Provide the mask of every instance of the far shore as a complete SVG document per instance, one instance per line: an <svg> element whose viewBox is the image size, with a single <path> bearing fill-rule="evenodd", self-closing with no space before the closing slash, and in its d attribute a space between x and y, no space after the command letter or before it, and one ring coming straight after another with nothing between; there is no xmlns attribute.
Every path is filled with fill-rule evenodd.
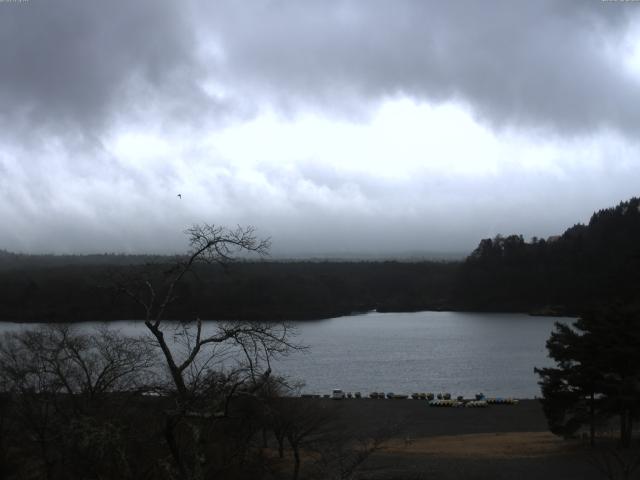
<svg viewBox="0 0 640 480"><path fill-rule="evenodd" d="M418 309L403 309L393 310L379 309L348 311L339 311L331 313L324 313L319 315L301 314L299 316L285 315L279 318L262 318L256 315L244 316L228 316L224 318L202 318L203 321L211 322L222 321L254 321L279 322L308 322L328 320L333 318L365 315L371 313L392 314L430 312L475 313L481 313L501 315L505 314L526 315L536 317L576 318L580 315L571 312L539 310L527 311L487 310L477 310L446 308L420 308ZM93 322L107 323L130 322L144 322L144 318L113 318L109 319L101 318L100 319L76 320L50 319L43 321L33 321L21 319L0 319L0 323L27 324L79 324ZM196 317L185 320L173 319L164 319L169 322L188 321L194 321Z"/></svg>

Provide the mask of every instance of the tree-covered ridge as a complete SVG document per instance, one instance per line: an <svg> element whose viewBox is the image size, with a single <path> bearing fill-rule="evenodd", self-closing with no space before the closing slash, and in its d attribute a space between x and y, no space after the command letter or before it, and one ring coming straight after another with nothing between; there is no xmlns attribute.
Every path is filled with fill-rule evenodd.
<svg viewBox="0 0 640 480"><path fill-rule="evenodd" d="M575 224L560 236L526 241L521 235L499 236L483 240L464 262L400 262L296 261L292 262L242 261L234 263L224 270L214 265L202 265L180 287L177 300L168 314L173 318L190 318L196 309L204 319L316 319L375 309L382 311L448 310L511 311L556 314L578 314L593 306L618 300L630 305L637 304L640 283L640 198L633 198L616 206L595 212L587 225ZM136 319L136 305L113 290L114 278L151 264L161 271L176 261L177 257L142 255L133 256L106 254L82 256L20 255L0 251L0 319L12 321L70 321Z"/></svg>
<svg viewBox="0 0 640 480"><path fill-rule="evenodd" d="M323 318L376 309L380 311L410 311L448 308L451 297L451 287L460 263L432 262L407 263L399 262L238 262L223 269L216 265L198 265L176 290L177 298L166 313L169 318L191 318L196 313L204 319L298 320ZM149 268L143 264L130 266L78 265L13 269L0 271L0 319L7 321L46 322L69 322L97 320L139 319L139 309L135 302L118 292L115 286L117 278ZM153 264L159 275L172 265L166 262Z"/></svg>
<svg viewBox="0 0 640 480"><path fill-rule="evenodd" d="M16 269L25 269L59 267L78 266L115 266L140 265L150 263L170 263L174 257L166 255L137 255L117 253L87 254L67 254L63 255L45 254L27 254L10 252L0 248L0 271Z"/></svg>
<svg viewBox="0 0 640 480"><path fill-rule="evenodd" d="M560 237L551 237L547 240L534 238L527 242L521 235L499 236L493 239L483 239L464 263L458 277L454 295L455 303L462 308L552 312L581 312L585 307L614 299L630 302L637 302L635 298L640 286L639 276L640 258L640 199L635 197L614 207L601 210L593 214L588 225L577 224L566 230Z"/></svg>

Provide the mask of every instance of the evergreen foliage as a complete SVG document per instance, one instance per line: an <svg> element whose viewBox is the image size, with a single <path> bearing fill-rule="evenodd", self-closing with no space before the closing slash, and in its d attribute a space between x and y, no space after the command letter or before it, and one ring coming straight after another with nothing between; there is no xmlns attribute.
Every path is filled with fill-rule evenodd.
<svg viewBox="0 0 640 480"><path fill-rule="evenodd" d="M640 287L640 198L633 198L615 207L601 210L593 214L588 225L577 224L567 230L560 236L542 240L535 238L528 242L520 235L498 236L493 239L484 239L463 264L456 281L453 300L458 307L469 310L527 311L548 314L578 313L613 300L638 305L637 293Z"/></svg>
<svg viewBox="0 0 640 480"><path fill-rule="evenodd" d="M620 416L620 441L623 446L630 446L633 422L640 412L640 313L636 310L617 306L590 311L581 316L572 326L559 323L547 342L548 355L556 361L556 367L535 369L541 378L540 383L543 395L542 404L551 431L561 436L572 436L584 425L589 425L591 442L593 443L597 424L613 416Z"/></svg>

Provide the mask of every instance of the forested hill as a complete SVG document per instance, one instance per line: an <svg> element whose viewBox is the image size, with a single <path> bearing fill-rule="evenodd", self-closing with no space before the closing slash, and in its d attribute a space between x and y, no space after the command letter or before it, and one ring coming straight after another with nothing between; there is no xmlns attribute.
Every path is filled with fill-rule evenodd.
<svg viewBox="0 0 640 480"><path fill-rule="evenodd" d="M382 311L443 310L514 311L558 314L579 313L589 306L618 300L628 304L640 304L640 199L634 198L613 208L601 210L593 215L588 225L575 225L558 237L526 241L519 235L483 239L465 262L237 262L226 270L210 265L202 265L178 287L176 301L166 313L169 318L254 319L314 319L374 309ZM78 256L40 256L18 255L0 251L0 321L60 321L137 319L144 315L139 306L117 290L117 280L138 274L151 266L158 271L168 270L177 258L169 257L110 255Z"/></svg>
<svg viewBox="0 0 640 480"><path fill-rule="evenodd" d="M460 262L237 262L225 270L216 265L200 265L176 289L176 301L167 309L166 318L192 319L196 316L206 319L288 320L317 319L376 309L380 311L408 311L450 308L451 290ZM104 265L102 256L98 265L79 261L72 265L51 265L44 257L15 268L0 269L0 320L32 322L72 322L91 320L141 319L145 315L140 306L118 290L117 284L124 279L138 277L142 271L152 268L156 271L168 270L172 266L168 257L152 265Z"/></svg>
<svg viewBox="0 0 640 480"><path fill-rule="evenodd" d="M525 241L522 236L514 235L483 240L462 265L457 278L453 298L456 308L476 310L529 311L544 313L577 313L593 305L618 301L637 304L640 298L640 199L634 198L615 207L601 210L593 214L588 225L576 224L559 237Z"/></svg>
<svg viewBox="0 0 640 480"><path fill-rule="evenodd" d="M36 255L15 253L4 250L0 250L0 271L7 270L15 270L20 269L27 270L38 268L60 267L105 266L113 267L118 266L141 265L153 263L164 263L172 261L175 257L164 255L138 255L107 253L101 254L75 255L62 255L42 254Z"/></svg>

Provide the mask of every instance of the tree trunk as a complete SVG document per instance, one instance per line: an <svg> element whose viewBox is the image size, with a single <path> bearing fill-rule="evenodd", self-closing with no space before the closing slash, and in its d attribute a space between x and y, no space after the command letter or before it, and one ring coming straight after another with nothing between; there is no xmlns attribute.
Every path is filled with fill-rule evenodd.
<svg viewBox="0 0 640 480"><path fill-rule="evenodd" d="M202 465L205 461L205 459L202 447L201 430L200 426L197 422L200 420L196 419L190 424L190 429L192 433L194 451L192 452L193 458L193 464L191 470L191 478L194 480L202 480L204 476Z"/></svg>
<svg viewBox="0 0 640 480"><path fill-rule="evenodd" d="M595 440L595 393L591 391L590 400L590 446L594 448Z"/></svg>
<svg viewBox="0 0 640 480"><path fill-rule="evenodd" d="M294 465L293 480L298 480L299 473L300 467L300 457L299 452L298 445L294 443L292 446L294 457Z"/></svg>
<svg viewBox="0 0 640 480"><path fill-rule="evenodd" d="M151 322L145 322L145 324L157 340L165 358L166 362L180 398L183 401L188 394L188 391L182 373L176 364L170 349L167 344L162 331L158 328L152 325Z"/></svg>
<svg viewBox="0 0 640 480"><path fill-rule="evenodd" d="M620 416L620 443L623 448L629 448L631 444L631 432L632 422L631 415L629 410L625 408L621 411Z"/></svg>
<svg viewBox="0 0 640 480"><path fill-rule="evenodd" d="M42 456L45 469L45 475L47 480L52 480L53 478L53 462L49 459L48 452L48 451L45 446L41 448L42 452Z"/></svg>
<svg viewBox="0 0 640 480"><path fill-rule="evenodd" d="M284 458L284 439L282 438L278 438L278 451L279 457L280 459Z"/></svg>
<svg viewBox="0 0 640 480"><path fill-rule="evenodd" d="M175 432L176 422L172 416L167 415L165 419L164 435L171 454L175 462L181 478L186 479L188 478L187 472L180 454L180 451L175 438Z"/></svg>
<svg viewBox="0 0 640 480"><path fill-rule="evenodd" d="M627 416L626 414L627 422L626 432L627 436L626 441L626 445L627 447L631 447L633 432L633 416L631 410L627 410Z"/></svg>
<svg viewBox="0 0 640 480"><path fill-rule="evenodd" d="M38 432L38 442L40 453L43 463L45 471L45 476L47 480L53 479L53 475L54 463L49 457L49 447L47 438L46 433Z"/></svg>

